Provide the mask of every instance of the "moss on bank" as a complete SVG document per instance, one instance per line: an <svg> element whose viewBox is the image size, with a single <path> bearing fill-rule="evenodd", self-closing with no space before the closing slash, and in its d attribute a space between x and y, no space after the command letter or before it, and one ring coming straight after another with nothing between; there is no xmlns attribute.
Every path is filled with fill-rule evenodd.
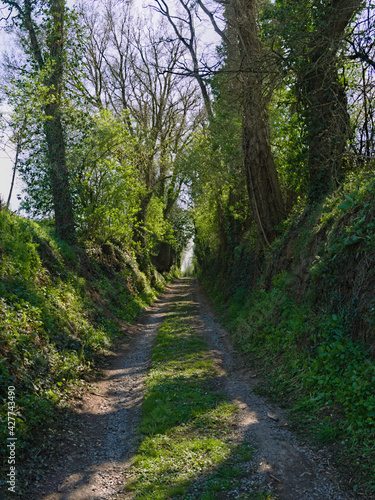
<svg viewBox="0 0 375 500"><path fill-rule="evenodd" d="M108 244L87 247L86 249L70 247L55 238L46 227L3 210L0 215L0 433L2 460L7 460L7 439L14 424L17 441L17 463L20 472L22 458L30 455L41 433L56 416L58 407L77 381L91 375L96 363L116 339L126 336L126 323L134 320L156 297L157 291L163 290L165 279L154 272L147 276L138 269L134 256L130 252ZM12 418L8 418L9 387L14 387L14 399L16 404Z"/></svg>
<svg viewBox="0 0 375 500"><path fill-rule="evenodd" d="M281 229L279 238L260 259L254 249L248 236L230 257L227 270L200 264L200 277L214 300L225 324L229 327L240 350L253 360L265 377L266 383L258 389L290 408L300 431L311 434L321 443L331 446L338 462L352 474L351 486L369 498L375 496L375 248L375 206L374 202L375 184L371 174L365 173L348 179L342 189L317 206L306 208L302 202Z"/></svg>

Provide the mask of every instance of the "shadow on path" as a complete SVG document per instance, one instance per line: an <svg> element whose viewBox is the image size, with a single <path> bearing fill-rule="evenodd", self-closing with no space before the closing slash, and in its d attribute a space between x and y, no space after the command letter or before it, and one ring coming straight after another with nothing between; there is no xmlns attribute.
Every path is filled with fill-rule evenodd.
<svg viewBox="0 0 375 500"><path fill-rule="evenodd" d="M175 498L261 498L250 496L261 487L273 492L273 498L296 500L343 500L349 498L331 479L332 471L321 464L322 458L299 444L292 434L285 427L284 417L277 422L272 421L266 416L270 411L274 413L275 409L251 392L251 383L245 362L233 352L226 332L215 321L199 291L196 279L183 278L174 283L147 312L137 326L139 332L129 344L123 346L115 356L103 379L94 384L88 398L74 409L62 411L61 417L66 423L60 451L52 450L44 458L50 461L50 469L41 482L40 487L33 487L23 498L30 500L88 500L132 498L131 494L124 492L133 456L139 443L137 432L140 420L144 383L150 361L152 346L158 330L166 316L168 307L173 300L187 301L193 304L193 318L194 328L203 335L219 368L219 377L214 377L215 390L223 394L238 406L239 412L236 428L230 431L237 433L237 445L228 459L213 470L205 471L197 470L196 479L188 481L190 489L189 496ZM238 486L232 496L221 496L221 487L236 478ZM188 408L186 414L175 425L191 420L191 412ZM257 451L253 454L248 451L255 447ZM201 412L202 419L209 407ZM208 496L207 487L212 493ZM153 498L151 490L149 498Z"/></svg>

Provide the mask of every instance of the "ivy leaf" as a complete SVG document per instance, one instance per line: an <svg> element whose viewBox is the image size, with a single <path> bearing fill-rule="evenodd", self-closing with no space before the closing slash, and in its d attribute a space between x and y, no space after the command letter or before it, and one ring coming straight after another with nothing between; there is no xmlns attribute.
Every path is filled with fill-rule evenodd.
<svg viewBox="0 0 375 500"><path fill-rule="evenodd" d="M361 241L363 238L359 236L355 235L351 236L348 236L350 237L344 239L344 244L347 246L353 245Z"/></svg>

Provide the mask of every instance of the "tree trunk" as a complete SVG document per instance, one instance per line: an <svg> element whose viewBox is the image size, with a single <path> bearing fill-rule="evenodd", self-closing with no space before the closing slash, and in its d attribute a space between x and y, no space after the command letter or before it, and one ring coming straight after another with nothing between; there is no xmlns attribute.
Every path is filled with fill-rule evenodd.
<svg viewBox="0 0 375 500"><path fill-rule="evenodd" d="M44 125L44 130L47 143L53 199L55 216L55 225L56 233L60 238L69 243L74 244L77 242L75 230L73 208L70 193L68 170L66 163L65 147L65 143L61 121L58 111L54 105L48 105L45 109L45 113L48 118Z"/></svg>
<svg viewBox="0 0 375 500"><path fill-rule="evenodd" d="M64 61L64 36L65 0L52 0L50 8L53 25L48 41L52 65L51 72L47 79L47 84L51 101L45 108L46 119L44 129L46 136L51 172L51 181L53 193L56 232L59 237L72 244L76 243L76 238L73 207L69 183L68 169L66 163L65 141L61 119L61 102L63 83Z"/></svg>
<svg viewBox="0 0 375 500"><path fill-rule="evenodd" d="M145 249L147 245L146 236L146 231L145 226L147 211L148 207L153 195L153 191L150 190L141 200L140 207L135 217L135 231L133 237L133 241L136 243L140 243L142 249Z"/></svg>
<svg viewBox="0 0 375 500"><path fill-rule="evenodd" d="M326 8L325 13L320 20L318 28L309 35L310 39L304 57L306 64L299 72L300 88L302 100L307 116L308 164L310 180L310 187L309 196L312 201L318 200L333 189L340 178L344 153L350 132L350 124L345 91L340 81L337 66L337 53L345 33L346 28L352 17L361 5L361 0L331 0Z"/></svg>
<svg viewBox="0 0 375 500"><path fill-rule="evenodd" d="M66 164L65 143L61 118L61 102L63 87L64 59L65 58L64 41L65 0L49 0L49 10L51 25L46 41L49 52L48 61L45 60L37 34L36 24L32 17L34 6L33 0L24 0L22 9L21 2L5 1L9 6L16 9L22 21L23 28L28 31L31 53L40 71L48 71L44 82L48 90L47 103L44 107L45 120L44 127L48 151L55 218L55 226L57 235L62 239L73 245L77 242L74 219L73 207L69 185L68 169Z"/></svg>
<svg viewBox="0 0 375 500"><path fill-rule="evenodd" d="M270 92L264 88L264 52L257 34L257 22L258 8L255 0L234 0L234 11L240 42L240 48L243 64L243 120L242 125L244 162L248 192L255 222L263 244L268 244L276 237L275 226L283 219L285 212L281 190L271 150L270 139L270 129L268 112L269 96Z"/></svg>
<svg viewBox="0 0 375 500"><path fill-rule="evenodd" d="M332 191L340 179L344 154L350 131L350 123L345 92L340 83L335 62L332 60L332 64L326 67L321 65L305 76L305 92L304 101L306 102L308 121L308 163L310 183L309 196L311 200L316 200Z"/></svg>
<svg viewBox="0 0 375 500"><path fill-rule="evenodd" d="M243 144L244 158L247 186L254 218L263 243L270 243L276 235L275 226L280 223L284 215L284 206L280 187L270 145L270 135L268 114L259 97L262 89L252 76L245 78L243 125Z"/></svg>

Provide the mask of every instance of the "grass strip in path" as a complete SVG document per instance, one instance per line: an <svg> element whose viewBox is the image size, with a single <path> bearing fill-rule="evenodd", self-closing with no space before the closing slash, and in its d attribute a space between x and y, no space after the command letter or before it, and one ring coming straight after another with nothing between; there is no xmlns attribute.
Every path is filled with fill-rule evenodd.
<svg viewBox="0 0 375 500"><path fill-rule="evenodd" d="M253 448L245 442L239 443L233 437L233 431L236 421L237 407L215 389L215 382L219 374L208 348L201 334L193 327L191 303L179 301L173 304L168 317L159 330L152 356L152 365L146 381L146 392L140 429L142 440L132 466L132 477L127 489L133 491L135 498L155 500L177 498L181 499L256 498L269 498L266 494L256 493L239 495L231 493L247 475L243 464L249 462L253 455Z"/></svg>

